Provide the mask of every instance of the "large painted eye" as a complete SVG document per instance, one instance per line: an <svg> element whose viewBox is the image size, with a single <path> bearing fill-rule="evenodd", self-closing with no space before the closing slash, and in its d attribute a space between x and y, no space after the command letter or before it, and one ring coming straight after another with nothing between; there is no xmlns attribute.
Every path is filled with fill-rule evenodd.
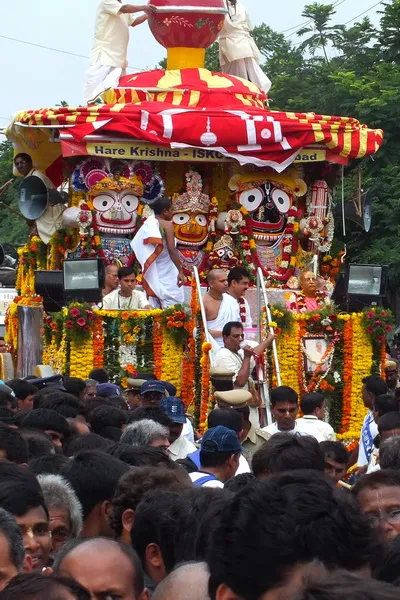
<svg viewBox="0 0 400 600"><path fill-rule="evenodd" d="M121 200L122 205L128 213L132 213L136 211L138 207L139 201L137 197L131 194L126 194Z"/></svg>
<svg viewBox="0 0 400 600"><path fill-rule="evenodd" d="M201 215L196 215L195 219L199 225L203 227L207 225L207 219L205 215L203 215L199 214Z"/></svg>
<svg viewBox="0 0 400 600"><path fill-rule="evenodd" d="M189 222L190 217L188 214L182 213L178 213L173 216L173 222L178 225L183 225Z"/></svg>
<svg viewBox="0 0 400 600"><path fill-rule="evenodd" d="M253 188L245 191L240 194L239 200L240 204L250 212L252 212L259 208L264 198L264 195L261 189L257 188Z"/></svg>
<svg viewBox="0 0 400 600"><path fill-rule="evenodd" d="M271 197L275 205L279 212L283 214L287 213L291 205L291 201L289 195L284 191L277 188L272 191Z"/></svg>
<svg viewBox="0 0 400 600"><path fill-rule="evenodd" d="M113 206L115 202L115 198L113 196L106 194L100 194L93 199L93 205L95 209L96 210L100 212L105 212L111 209Z"/></svg>

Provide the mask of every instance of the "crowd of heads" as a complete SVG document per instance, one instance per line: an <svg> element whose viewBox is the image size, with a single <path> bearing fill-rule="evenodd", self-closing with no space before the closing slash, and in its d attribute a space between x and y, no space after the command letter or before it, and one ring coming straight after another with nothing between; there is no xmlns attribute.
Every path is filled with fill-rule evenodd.
<svg viewBox="0 0 400 600"><path fill-rule="evenodd" d="M144 373L123 392L102 369L93 369L86 381L67 377L52 378L43 385L43 380L11 380L0 391L0 600L29 599L69 600L73 599L170 600L326 600L335 598L385 600L399 597L400 535L400 414L397 398L379 377L365 379L362 398L378 423L380 471L360 477L352 489L343 482L352 457L340 441L322 441L296 432L295 425L298 415L322 418L327 407L322 393L299 395L291 388L283 385L270 391L270 406L279 433L263 439L250 458L242 444L251 426L248 405L229 406L229 392L216 392L217 407L208 413L207 430L201 438L193 429L172 383L157 380L152 373ZM187 454L178 458L169 449L187 443ZM235 325L223 333L229 337L235 330ZM241 461L252 466L241 472Z"/></svg>

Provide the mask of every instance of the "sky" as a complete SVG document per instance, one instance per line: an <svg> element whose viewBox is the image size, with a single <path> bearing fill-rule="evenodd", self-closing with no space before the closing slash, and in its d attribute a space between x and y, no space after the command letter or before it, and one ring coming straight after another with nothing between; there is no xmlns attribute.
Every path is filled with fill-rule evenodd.
<svg viewBox="0 0 400 600"><path fill-rule="evenodd" d="M18 110L51 107L65 99L71 106L82 104L84 83L93 34L95 16L98 0L21 0L14 3L7 3L7 10L2 12L0 28L0 59L2 83L2 92L0 96L0 127L5 127L10 116ZM276 2L269 0L244 0L254 25L264 22L277 31L284 32L296 43L299 38L295 35L296 28L304 23L301 13L306 4L311 4L313 0L280 0ZM167 53L153 38L146 23L131 31L128 59L130 71L152 69ZM351 22L364 11L376 24L380 19L376 12L381 8L374 0L330 0L338 5L334 21L338 23ZM51 48L40 48L6 38L12 38Z"/></svg>

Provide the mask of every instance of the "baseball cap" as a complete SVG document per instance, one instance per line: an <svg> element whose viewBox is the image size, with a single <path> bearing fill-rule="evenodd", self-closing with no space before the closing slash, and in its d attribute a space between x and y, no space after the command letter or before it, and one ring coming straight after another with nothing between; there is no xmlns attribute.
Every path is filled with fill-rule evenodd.
<svg viewBox="0 0 400 600"><path fill-rule="evenodd" d="M221 453L238 453L242 451L242 448L236 433L232 430L220 425L206 431L201 441L201 452L212 454Z"/></svg>
<svg viewBox="0 0 400 600"><path fill-rule="evenodd" d="M173 422L178 423L184 424L186 421L185 410L185 406L183 402L179 397L169 396L163 399L162 399L159 405L159 408L164 411L167 415Z"/></svg>
<svg viewBox="0 0 400 600"><path fill-rule="evenodd" d="M96 388L96 394L99 396L106 397L117 396L121 395L121 390L119 386L115 384L111 383L100 383Z"/></svg>
<svg viewBox="0 0 400 600"><path fill-rule="evenodd" d="M161 381L155 380L149 380L144 383L141 388L141 395L142 395L148 392L159 392L165 394L166 390L165 386Z"/></svg>

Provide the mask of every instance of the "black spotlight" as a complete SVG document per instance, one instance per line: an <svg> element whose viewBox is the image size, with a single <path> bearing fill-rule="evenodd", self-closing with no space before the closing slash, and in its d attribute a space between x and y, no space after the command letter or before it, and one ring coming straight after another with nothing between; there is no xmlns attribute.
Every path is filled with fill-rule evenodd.
<svg viewBox="0 0 400 600"><path fill-rule="evenodd" d="M332 301L343 310L350 312L357 312L369 306L383 306L388 307L387 294L388 270L388 266L385 265L351 264L346 266L345 270L341 273L335 286L332 296Z"/></svg>
<svg viewBox="0 0 400 600"><path fill-rule="evenodd" d="M61 310L65 304L64 300L63 283L63 275L62 271L52 271L35 271L35 289L36 293L43 297L43 304L45 312L57 312Z"/></svg>
<svg viewBox="0 0 400 600"><path fill-rule="evenodd" d="M77 259L65 260L63 263L63 279L64 293L66 302L73 301L83 301L93 303L97 303L101 301L105 278L105 269L104 260L96 258L90 259Z"/></svg>

